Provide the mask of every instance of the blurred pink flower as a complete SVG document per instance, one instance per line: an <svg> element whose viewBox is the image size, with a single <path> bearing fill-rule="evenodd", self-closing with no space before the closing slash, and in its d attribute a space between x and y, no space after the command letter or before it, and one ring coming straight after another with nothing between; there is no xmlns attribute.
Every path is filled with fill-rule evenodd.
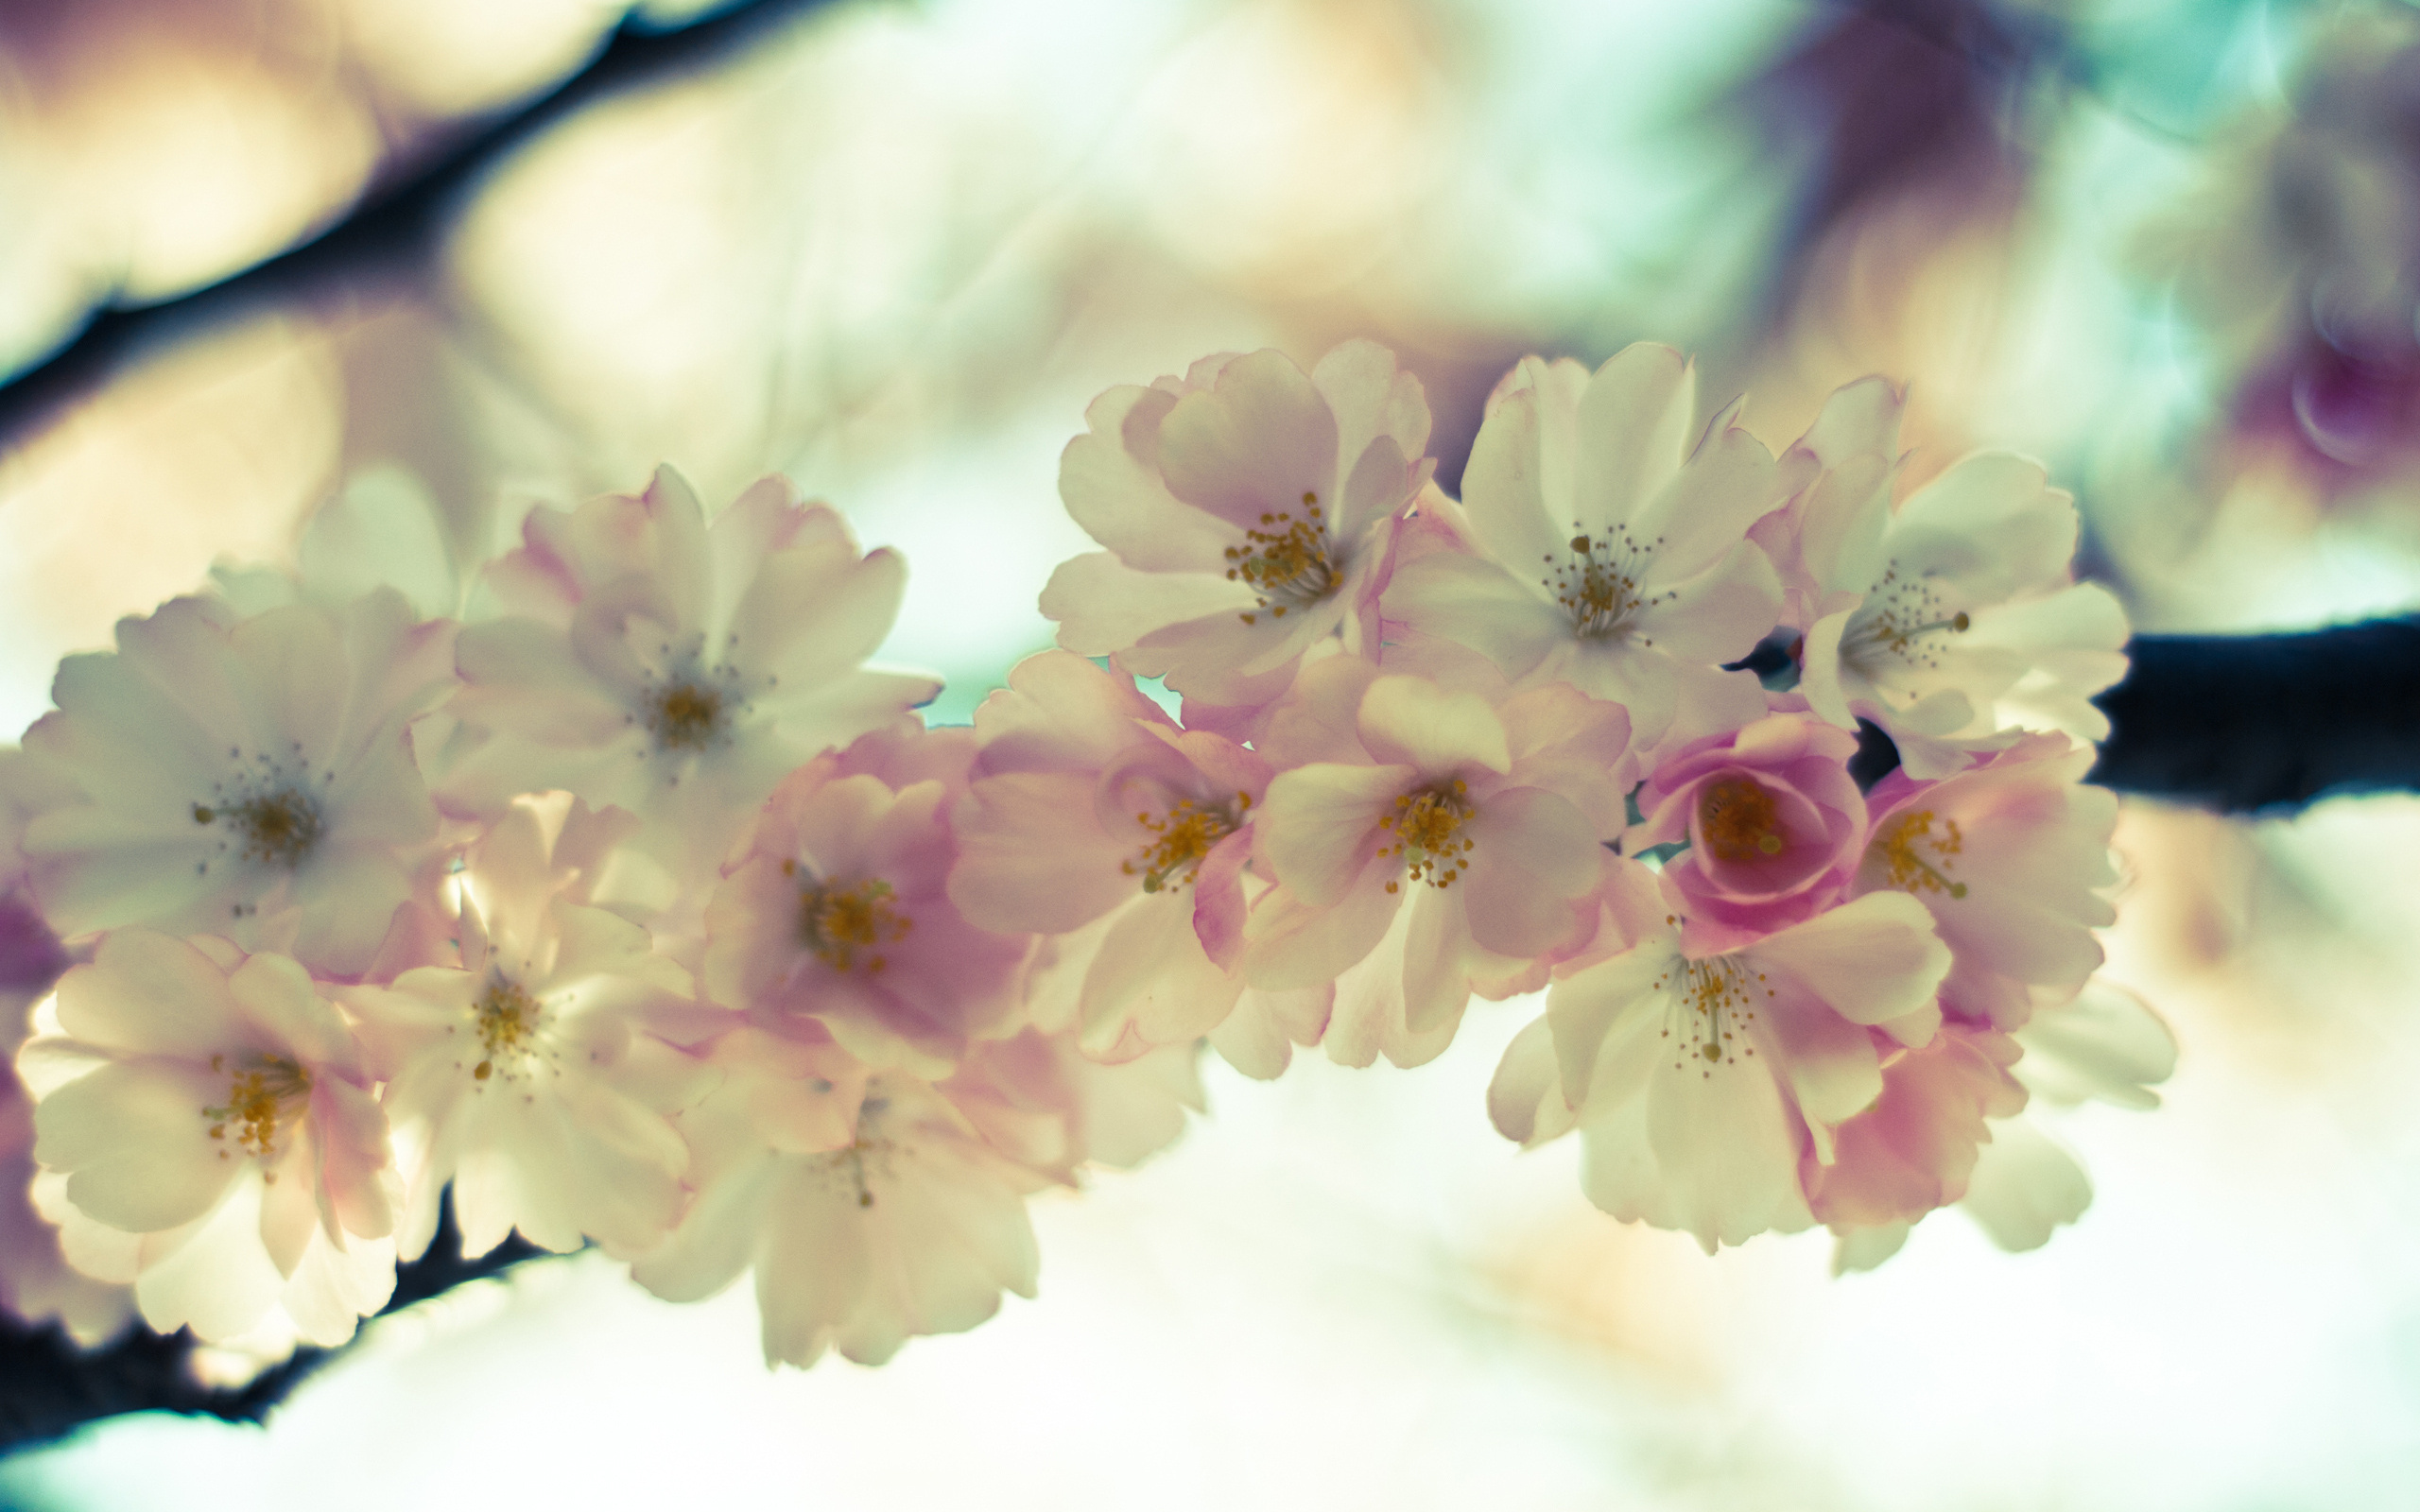
<svg viewBox="0 0 2420 1512"><path fill-rule="evenodd" d="M691 1002L689 974L652 949L648 931L614 914L576 902L596 859L579 853L597 823L569 794L519 799L469 852L459 882L464 903L449 928L460 946L458 961L406 970L389 985L344 991L385 1085L380 1101L393 1127L407 1189L398 1246L405 1260L419 1258L436 1232L440 1194L450 1181L465 1255L484 1254L515 1229L542 1247L566 1252L594 1238L614 1254L631 1255L657 1242L680 1211L685 1148L665 1116L705 1091L701 1069L650 1031Z"/></svg>
<svg viewBox="0 0 2420 1512"><path fill-rule="evenodd" d="M335 611L298 604L242 620L212 599L182 598L117 626L118 650L66 658L53 689L59 706L26 732L26 759L4 779L21 794L29 782L45 790L23 833L31 885L52 925L68 939L123 926L221 934L246 946L286 951L320 971L347 975L366 969L437 837L438 817L417 767L408 725L453 688L451 622L419 622L399 594L379 589Z"/></svg>
<svg viewBox="0 0 2420 1512"><path fill-rule="evenodd" d="M904 562L888 548L860 556L837 512L802 503L785 478L762 479L709 524L695 493L666 466L642 495L602 495L570 512L536 507L524 525L524 545L490 566L486 585L508 617L466 627L458 652L465 686L449 708L468 729L447 759L439 797L451 812L493 816L518 793L566 788L594 805L616 804L648 822L639 840L678 867L711 865L782 776L829 745L846 742L935 696L936 679L861 666L890 630L905 585Z"/></svg>
<svg viewBox="0 0 2420 1512"><path fill-rule="evenodd" d="M1186 699L1186 724L1249 739L1260 712L1285 692L1301 662L1338 636L1357 654L1375 651L1375 607L1398 523L1427 477L1428 414L1418 380L1397 370L1392 353L1363 340L1332 349L1308 374L1276 350L1200 361L1184 378L1109 390L1088 411L1089 433L1071 441L1063 456L1060 490L1070 514L1106 550L1063 563L1041 594L1042 612L1060 623L1059 645L1085 656L1115 655L1134 674L1162 678Z"/></svg>
<svg viewBox="0 0 2420 1512"><path fill-rule="evenodd" d="M282 1308L304 1341L339 1344L391 1295L396 1193L385 1119L372 1094L374 1073L344 1017L291 958L244 953L222 939L121 929L103 938L92 964L72 969L37 1017L39 1032L19 1054L18 1067L35 1099L36 1206L60 1227L67 1259L96 1280L131 1283L145 1320L163 1332L188 1325L204 1340L223 1340L255 1328Z"/></svg>
<svg viewBox="0 0 2420 1512"><path fill-rule="evenodd" d="M1033 936L983 930L962 917L946 887L959 849L948 823L952 804L963 792L976 744L971 730L925 731L912 717L806 764L782 782L734 854L708 906L702 976L709 998L773 1028L817 1020L852 1054L878 1070L899 1069L931 1079L946 1075L976 1040L1008 1031Z"/></svg>

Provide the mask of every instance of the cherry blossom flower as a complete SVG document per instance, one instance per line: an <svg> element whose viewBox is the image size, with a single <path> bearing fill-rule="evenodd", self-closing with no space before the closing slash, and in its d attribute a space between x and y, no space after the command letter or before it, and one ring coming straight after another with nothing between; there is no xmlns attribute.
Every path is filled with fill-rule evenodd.
<svg viewBox="0 0 2420 1512"><path fill-rule="evenodd" d="M441 1193L450 1181L465 1254L484 1254L515 1229L542 1247L567 1252L590 1238L623 1256L650 1247L669 1228L681 1209L686 1149L666 1116L706 1091L703 1070L650 1031L691 998L689 973L651 949L648 931L614 914L577 902L600 858L581 852L598 826L567 793L519 800L470 851L459 883L464 903L452 927L460 946L458 962L406 970L388 986L345 992L385 1083L382 1104L393 1126L407 1190L398 1246L405 1260L419 1258L436 1232Z"/></svg>
<svg viewBox="0 0 2420 1512"><path fill-rule="evenodd" d="M2128 627L2115 597L2098 585L2073 583L2070 569L2078 528L2071 494L2050 488L2039 463L1990 452L1966 457L1893 506L1902 393L1882 379L1869 378L1837 392L1792 456L1817 472L1792 501L1788 524L1797 537L1804 622L1800 691L1818 714L1845 729L1868 717L1891 732L1911 775L1939 778L1963 765L1967 752L2011 724L2060 729L2087 740L2104 739L2109 726L2088 696L2123 677Z"/></svg>
<svg viewBox="0 0 2420 1512"><path fill-rule="evenodd" d="M710 524L689 486L667 466L640 496L602 495L569 512L536 507L524 525L524 545L490 567L486 581L506 617L466 628L458 654L465 687L449 708L473 731L451 756L439 797L454 812L493 816L517 793L566 788L595 806L618 805L648 821L641 841L662 848L676 868L711 863L783 775L828 746L847 741L933 697L940 684L927 676L860 666L890 631L905 586L905 565L890 549L860 555L837 512L803 503L784 478L755 484Z"/></svg>
<svg viewBox="0 0 2420 1512"><path fill-rule="evenodd" d="M1008 1031L1032 936L980 929L962 917L946 888L959 848L948 820L975 751L972 730L926 730L910 718L806 765L782 782L739 847L707 909L703 981L710 998L772 1027L817 1020L853 1055L880 1070L901 1069L932 1080L946 1075L974 1040Z"/></svg>
<svg viewBox="0 0 2420 1512"><path fill-rule="evenodd" d="M862 1364L886 1361L912 1335L965 1331L994 1314L1003 1290L1032 1297L1039 1263L1023 1198L1049 1183L1068 1181L1084 1159L1136 1160L1173 1135L1191 1090L1184 1053L1167 1050L1125 1067L1104 1067L1031 1034L980 1048L953 1077L936 1084L900 1073L873 1073L815 1029L778 1036L746 1025L719 1039L709 1054L726 1080L679 1120L692 1143L695 1202L670 1240L632 1266L640 1284L673 1301L712 1296L752 1266L768 1362L809 1366L828 1348Z"/></svg>
<svg viewBox="0 0 2420 1512"><path fill-rule="evenodd" d="M45 1170L33 1194L77 1267L102 1280L130 1282L145 1320L162 1332L186 1326L212 1342L248 1332L282 1309L302 1340L329 1346L350 1338L358 1317L382 1306L393 1288L395 1189L386 1123L372 1093L372 1070L344 1017L290 957L246 954L222 939L119 929L101 939L93 963L71 970L37 1014L38 1034L18 1056L18 1069L35 1097L36 1158Z"/></svg>
<svg viewBox="0 0 2420 1512"><path fill-rule="evenodd" d="M1732 952L1691 955L1677 911L1634 945L1600 958L1574 957L1548 993L1546 1018L1514 1039L1490 1090L1491 1114L1504 1135L1530 1145L1577 1126L1585 1149L1583 1186L1593 1203L1615 1216L1692 1232L1709 1251L1768 1230L1792 1231L1815 1222L1800 1177L1803 1160L1826 1167L1838 1160L1837 1131L1883 1095L1885 1055L1929 1044L1943 1022L1935 995L1950 961L1920 905L1901 896L1879 894L1858 899ZM1635 874L1612 881L1616 888L1637 889Z"/></svg>
<svg viewBox="0 0 2420 1512"><path fill-rule="evenodd" d="M1798 712L1777 712L1731 732L1694 741L1663 757L1634 798L1645 816L1623 839L1630 853L1683 840L1689 847L1667 864L1664 872L1685 902L1697 946L1721 949L1803 919L1833 902L1859 861L1866 836L1866 805L1845 765L1858 747L1857 737Z"/></svg>
<svg viewBox="0 0 2420 1512"><path fill-rule="evenodd" d="M1989 1029L1947 1022L1929 1043L1888 1053L1881 1065L1882 1091L1872 1106L1842 1123L1836 1130L1832 1161L1819 1162L1810 1152L1801 1160L1801 1177L1815 1220L1838 1228L1910 1223L1965 1195L1983 1146L1993 1139L1986 1123L2023 1111L2027 1091L2008 1070L2021 1053L2014 1040Z"/></svg>
<svg viewBox="0 0 2420 1512"><path fill-rule="evenodd" d="M1056 650L1027 659L976 713L980 747L968 797L956 811L960 855L948 882L951 899L970 921L999 932L1072 935L1101 919L1084 940L1071 1013L1089 1053L1113 1061L1199 1038L1223 1021L1246 986L1231 966L1240 946L1252 814L1268 786L1269 765L1260 756L1215 733L1182 730L1121 673ZM1057 951L1054 967L1071 972L1079 947ZM1223 959L1213 959L1204 939L1219 942Z"/></svg>
<svg viewBox="0 0 2420 1512"><path fill-rule="evenodd" d="M1753 522L1782 505L1786 492L1772 455L1737 423L1735 403L1697 440L1694 369L1676 350L1642 342L1620 352L1593 375L1575 362L1524 358L1493 393L1464 475L1462 506L1478 552L1430 551L1399 562L1381 605L1387 621L1477 649L1523 684L1560 680L1627 708L1640 746L1653 746L1676 726L1685 738L1733 728L1764 713L1761 690L1753 674L1722 672L1774 627L1783 599L1766 555L1745 538Z"/></svg>
<svg viewBox="0 0 2420 1512"><path fill-rule="evenodd" d="M2092 1186L2079 1160L2041 1125L2038 1110L2094 1101L2138 1111L2157 1107L2161 1099L2152 1088L2172 1074L2177 1057L2175 1040L2164 1022L2130 990L2096 978L2070 1001L2045 1006L2009 1038L2024 1053L2008 1071L2030 1097L2024 1110L2010 1109L2006 1095L1995 1096L1958 1206L2005 1250L2026 1251L2046 1243L2058 1226L2076 1222L2090 1204ZM1921 1212L1894 1221L1828 1217L1836 1237L1835 1272L1872 1269L1898 1251ZM1952 1107L1937 1124L1949 1150L1968 1143L1964 1108Z"/></svg>
<svg viewBox="0 0 2420 1512"><path fill-rule="evenodd" d="M1245 975L1262 989L1299 990L1337 980L1339 1022L1400 1012L1401 1034L1382 1033L1392 1057L1442 1050L1474 984L1518 978L1539 958L1577 944L1599 877L1599 844L1622 829L1622 792L1613 777L1628 747L1629 725L1619 708L1553 686L1492 700L1481 693L1447 690L1426 679L1377 675L1365 664L1341 661L1306 669L1290 705L1276 714L1262 748L1280 767L1254 825L1255 863L1278 885L1253 905L1245 925ZM1374 973L1350 974L1391 940Z"/></svg>
<svg viewBox="0 0 2420 1512"><path fill-rule="evenodd" d="M26 732L26 761L2 778L20 792L36 782L51 796L23 833L32 887L52 925L69 939L121 926L221 934L246 946L276 946L320 971L346 975L366 968L437 836L438 817L415 763L408 723L453 688L451 624L418 621L399 594L379 589L337 610L298 604L239 621L224 604L183 598L117 626L118 650L66 658L53 690L58 706Z"/></svg>
<svg viewBox="0 0 2420 1512"><path fill-rule="evenodd" d="M2118 813L2115 794L2079 782L2094 754L2058 734L2034 734L1939 782L1919 780L1902 769L1887 775L1866 797L1872 820L1851 891L1894 890L1910 894L1927 909L1954 961L1943 993L1949 1012L2008 1029L2021 1024L2037 1005L2071 999L2101 963L2104 954L2091 931L2115 921L2105 892L2118 879L2108 852Z"/></svg>
<svg viewBox="0 0 2420 1512"><path fill-rule="evenodd" d="M1085 656L1115 655L1132 673L1161 678L1185 698L1187 725L1249 739L1260 712L1285 692L1304 657L1325 652L1334 638L1358 655L1375 651L1375 605L1398 522L1427 478L1428 413L1418 380L1396 369L1393 354L1367 341L1348 341L1326 353L1308 375L1276 350L1203 359L1182 379L1110 389L1088 411L1089 433L1070 442L1063 461L1060 490L1071 515L1106 550L1062 564L1042 593L1042 612L1060 623L1059 645Z"/></svg>

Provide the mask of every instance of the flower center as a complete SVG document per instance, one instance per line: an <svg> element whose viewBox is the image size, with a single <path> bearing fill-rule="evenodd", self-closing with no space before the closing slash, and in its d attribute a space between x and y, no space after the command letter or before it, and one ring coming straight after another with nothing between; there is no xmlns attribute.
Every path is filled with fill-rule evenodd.
<svg viewBox="0 0 2420 1512"><path fill-rule="evenodd" d="M1600 539L1585 534L1575 535L1569 542L1571 558L1559 564L1551 554L1543 558L1554 575L1539 580L1572 621L1577 638L1587 640L1620 639L1629 634L1636 612L1673 595L1647 595L1641 591L1637 579L1662 537L1643 548L1624 527L1616 531L1615 539ZM1642 636L1641 644L1653 644Z"/></svg>
<svg viewBox="0 0 2420 1512"><path fill-rule="evenodd" d="M913 919L896 911L892 885L879 878L849 885L813 884L801 891L800 935L810 951L838 971L854 971L862 951L868 975L880 974L889 963L878 948L897 941L909 932ZM785 862L785 874L795 874L797 862Z"/></svg>
<svg viewBox="0 0 2420 1512"><path fill-rule="evenodd" d="M243 857L261 864L296 868L309 856L322 834L323 823L318 802L299 785L286 785L228 804L194 804L191 811L196 823L202 826L224 822L239 842Z"/></svg>
<svg viewBox="0 0 2420 1512"><path fill-rule="evenodd" d="M1738 1056L1754 1057L1754 1048L1740 1042L1755 1016L1753 1005L1759 990L1768 998L1775 995L1762 972L1753 972L1737 955L1722 955L1702 960L1676 959L1655 985L1669 989L1679 1024L1668 1023L1661 1036L1685 1041L1672 1067L1680 1071L1698 1061L1703 1076L1710 1076L1713 1065L1737 1063Z"/></svg>
<svg viewBox="0 0 2420 1512"><path fill-rule="evenodd" d="M1334 593L1340 580L1330 554L1330 543L1317 492L1307 491L1302 497L1303 519L1297 520L1291 511L1263 512L1259 528L1245 531L1247 546L1227 548L1224 555L1232 564L1226 572L1227 580L1243 582L1254 591L1258 608L1280 619L1292 608L1305 608ZM1244 612L1239 616L1246 625L1256 624L1257 612Z"/></svg>
<svg viewBox="0 0 2420 1512"><path fill-rule="evenodd" d="M1406 859L1409 879L1444 889L1460 877L1464 861L1476 843L1459 832L1474 812L1464 780L1455 779L1449 785L1397 796L1394 812L1380 819L1380 828L1392 832L1395 843L1379 849L1378 857L1400 855ZM1387 891L1397 891L1397 883L1388 882Z"/></svg>
<svg viewBox="0 0 2420 1512"><path fill-rule="evenodd" d="M205 1107L201 1111L209 1121L208 1137L224 1143L232 1134L235 1147L248 1155L266 1157L272 1155L282 1125L290 1122L294 1106L307 1100L311 1086L309 1071L291 1058L271 1054L256 1054L247 1057L241 1068L233 1072L227 1102L221 1107ZM210 1062L213 1072L227 1073L227 1056L214 1054ZM219 1159L229 1159L228 1150L220 1149Z"/></svg>
<svg viewBox="0 0 2420 1512"><path fill-rule="evenodd" d="M1725 861L1744 861L1778 855L1786 845L1772 795L1752 778L1735 775L1711 782L1702 791L1697 815L1699 834L1716 858Z"/></svg>
<svg viewBox="0 0 2420 1512"><path fill-rule="evenodd" d="M1945 644L1934 637L1963 632L1971 627L1971 616L1963 610L1945 615L1942 596L1930 578L1900 576L1894 560L1887 566L1883 579L1874 585L1844 633L1841 648L1841 660L1870 673L1877 658L1887 655L1921 670L1937 670Z"/></svg>
<svg viewBox="0 0 2420 1512"><path fill-rule="evenodd" d="M1930 810L1905 813L1876 839L1872 848L1888 868L1890 885L1910 892L1945 892L1952 900L1962 900L1967 894L1967 885L1945 875L1955 867L1952 858L1962 850L1962 836L1955 819L1942 820L1944 833L1936 837L1931 831L1937 816ZM1929 847L1934 855L1929 862L1920 853L1919 847Z"/></svg>
<svg viewBox="0 0 2420 1512"><path fill-rule="evenodd" d="M532 1050L540 1020L540 1005L524 988L500 975L493 976L474 1007L475 1023L486 1055L473 1070L475 1080L487 1081L497 1073L499 1060L505 1061L505 1080L512 1080L512 1068Z"/></svg>
<svg viewBox="0 0 2420 1512"><path fill-rule="evenodd" d="M1136 812L1135 818L1150 834L1135 859L1120 865L1126 875L1140 875L1142 892L1152 895L1165 890L1179 890L1195 879L1201 859L1223 838L1239 828L1238 816L1252 804L1250 794L1238 792L1235 808L1204 806L1184 798L1160 816L1146 811Z"/></svg>
<svg viewBox="0 0 2420 1512"><path fill-rule="evenodd" d="M723 696L718 690L684 679L651 696L647 726L664 749L705 749L723 724Z"/></svg>

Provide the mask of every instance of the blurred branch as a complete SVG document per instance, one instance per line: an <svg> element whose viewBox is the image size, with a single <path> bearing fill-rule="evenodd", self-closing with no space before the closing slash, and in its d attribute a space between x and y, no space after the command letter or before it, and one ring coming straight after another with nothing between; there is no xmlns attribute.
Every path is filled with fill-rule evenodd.
<svg viewBox="0 0 2420 1512"><path fill-rule="evenodd" d="M0 1311L0 1454L34 1448L107 1417L145 1410L212 1416L227 1421L258 1422L302 1381L341 1351L305 1347L240 1388L213 1388L197 1382L189 1366L196 1342L188 1331L165 1336L138 1324L124 1337L90 1351L82 1350L55 1325L29 1326ZM395 1291L380 1315L391 1314L468 1281L498 1275L515 1263L547 1253L515 1234L482 1258L464 1259L448 1193L442 1200L440 1228L429 1248L420 1260L398 1266Z"/></svg>
<svg viewBox="0 0 2420 1512"><path fill-rule="evenodd" d="M613 92L666 79L710 64L764 38L828 0L740 0L739 4L677 30L650 29L628 17L585 67L517 111L472 129L469 135L401 177L374 187L342 219L285 251L200 289L140 308L102 308L68 344L0 386L0 453L19 444L55 414L110 381L127 362L249 308L306 295L381 266L417 266L430 255L461 200L483 175L535 136Z"/></svg>

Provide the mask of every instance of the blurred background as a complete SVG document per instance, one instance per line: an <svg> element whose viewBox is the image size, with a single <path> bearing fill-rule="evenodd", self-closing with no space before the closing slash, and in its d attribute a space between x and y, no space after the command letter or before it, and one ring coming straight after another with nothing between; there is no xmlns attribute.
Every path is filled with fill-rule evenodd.
<svg viewBox="0 0 2420 1512"><path fill-rule="evenodd" d="M634 488L668 458L715 501L778 469L909 557L908 602L886 656L946 672L948 723L1050 636L1033 599L1052 565L1087 545L1057 504L1057 457L1094 395L1219 351L1379 338L1425 379L1449 488L1495 378L1527 351L1598 360L1644 336L1695 352L1707 410L1746 391L1748 424L1779 450L1837 385L1876 370L1905 378L1919 476L1980 445L2037 454L2084 510L2083 562L2149 630L2297 627L2420 606L2420 13L2399 0L0 0L0 725L41 713L56 660L200 580L214 560L277 558L320 503L346 491L433 500L471 560L530 504ZM748 1295L671 1308L590 1258L536 1264L380 1323L260 1428L130 1417L0 1464L0 1503L36 1507L236 1507L316 1495L360 1507L633 1506L715 1496L831 1508L1439 1508L2272 1509L2413 1505L2420 1438L2420 799L2389 796L2247 822L2130 801L2110 971L2165 1012L2184 1053L2156 1114L2087 1107L2052 1125L2093 1171L2095 1206L2041 1251L2011 1257L1945 1212L1876 1274L1832 1280L1826 1236L1768 1237L1709 1261L1685 1237L1618 1226L1581 1200L1571 1143L1523 1158L1487 1127L1484 1081L1532 1005L1479 1005L1447 1058L1414 1074L1307 1062L1268 1086L1210 1067L1212 1115L1151 1165L1037 1204L1044 1293L971 1335L916 1341L888 1368L765 1372Z"/></svg>

